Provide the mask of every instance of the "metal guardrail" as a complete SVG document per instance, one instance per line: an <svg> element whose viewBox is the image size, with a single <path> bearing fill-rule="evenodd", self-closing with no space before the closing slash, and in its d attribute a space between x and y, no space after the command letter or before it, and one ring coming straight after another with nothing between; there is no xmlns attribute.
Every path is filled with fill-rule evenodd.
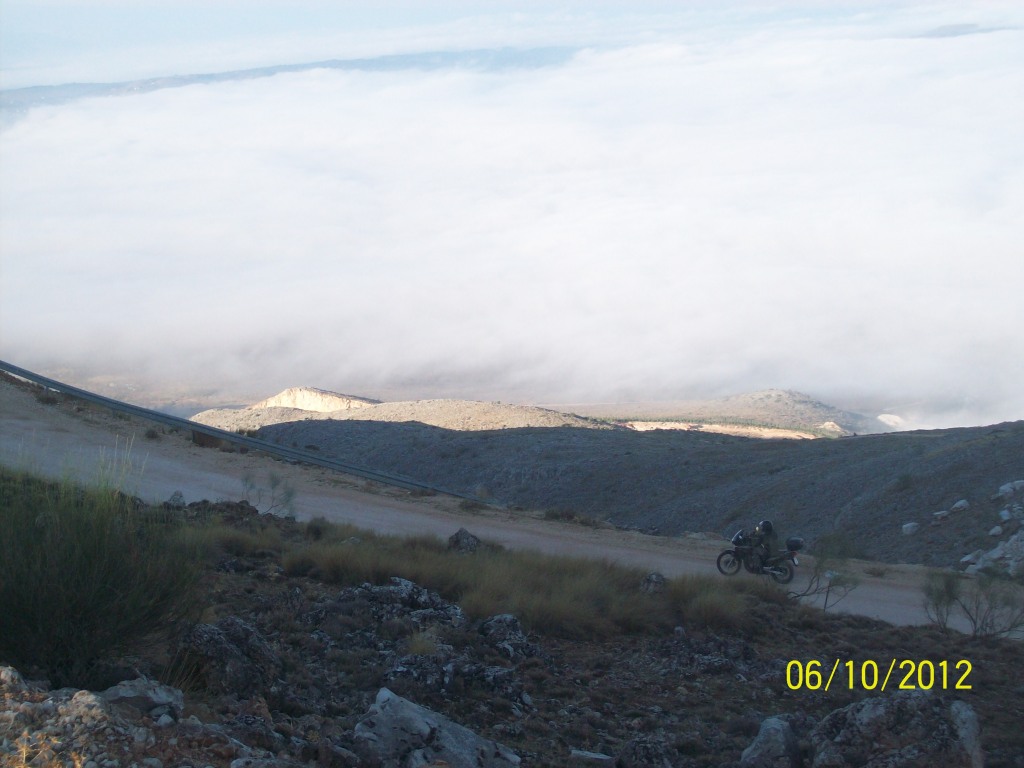
<svg viewBox="0 0 1024 768"><path fill-rule="evenodd" d="M108 408L115 412L126 414L174 428L192 431L194 441L203 445L203 439L196 436L205 436L208 445L215 441L241 446L290 461L317 466L353 475L384 484L409 490L438 493L479 502L478 498L467 494L456 492L400 476L381 472L321 457L306 451L286 447L279 444L201 424L185 419L109 398L32 372L4 361L0 360L0 370L17 377L57 392Z"/></svg>

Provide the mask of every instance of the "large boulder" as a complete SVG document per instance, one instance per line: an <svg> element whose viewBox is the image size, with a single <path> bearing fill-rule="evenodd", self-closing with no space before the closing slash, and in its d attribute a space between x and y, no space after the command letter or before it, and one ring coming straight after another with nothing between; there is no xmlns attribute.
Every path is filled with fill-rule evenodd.
<svg viewBox="0 0 1024 768"><path fill-rule="evenodd" d="M244 698L263 693L275 683L282 670L282 662L270 645L258 630L238 617L230 616L220 620L215 624L202 624L194 626L181 640L182 649L198 662L208 687L221 693L232 693Z"/></svg>
<svg viewBox="0 0 1024 768"><path fill-rule="evenodd" d="M448 539L448 548L460 554L467 554L475 552L481 546L481 540L466 529L462 527Z"/></svg>
<svg viewBox="0 0 1024 768"><path fill-rule="evenodd" d="M914 691L863 700L828 714L811 732L809 737L813 750L812 768L930 768L941 765L945 768L984 768L984 757L980 744L980 729L977 716L969 705L960 701L952 702L928 692Z"/></svg>
<svg viewBox="0 0 1024 768"><path fill-rule="evenodd" d="M506 747L493 740L486 739L441 715L398 696L386 688L382 688L367 713L354 729L354 749L369 765L378 765L382 768L421 768L434 765L445 765L451 768L506 768L521 764L520 758Z"/></svg>
<svg viewBox="0 0 1024 768"><path fill-rule="evenodd" d="M184 697L181 690L144 678L139 678L132 680L125 680L102 692L102 697L112 704L129 705L143 714L149 714L154 720L167 713L175 719L179 718L184 709Z"/></svg>
<svg viewBox="0 0 1024 768"><path fill-rule="evenodd" d="M798 741L789 723L779 717L771 717L764 720L754 741L742 753L740 763L741 768L799 768L801 762Z"/></svg>

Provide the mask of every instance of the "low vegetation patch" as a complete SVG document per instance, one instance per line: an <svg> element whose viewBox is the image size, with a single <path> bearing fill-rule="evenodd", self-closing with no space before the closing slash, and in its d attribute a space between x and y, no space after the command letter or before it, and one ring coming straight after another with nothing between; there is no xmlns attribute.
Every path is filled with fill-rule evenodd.
<svg viewBox="0 0 1024 768"><path fill-rule="evenodd" d="M169 538L171 524L138 508L133 499L112 488L84 488L67 483L53 483L0 468L0 660L44 671L55 685L86 684L97 660L135 646L170 626L190 611L192 587L199 572L195 559L185 547Z"/></svg>
<svg viewBox="0 0 1024 768"><path fill-rule="evenodd" d="M459 604L470 618L480 619L503 613L514 613L528 629L545 635L573 639L610 637L621 634L663 631L679 624L694 624L718 630L749 628L752 603L785 602L785 594L761 580L724 581L714 577L686 577L668 580L662 590L648 594L640 590L645 572L606 562L484 546L472 554L457 554L438 538L381 536L316 520L306 525L308 545L291 549L283 557L284 572L291 576L308 576L345 587L363 583L386 584L392 576L406 578Z"/></svg>

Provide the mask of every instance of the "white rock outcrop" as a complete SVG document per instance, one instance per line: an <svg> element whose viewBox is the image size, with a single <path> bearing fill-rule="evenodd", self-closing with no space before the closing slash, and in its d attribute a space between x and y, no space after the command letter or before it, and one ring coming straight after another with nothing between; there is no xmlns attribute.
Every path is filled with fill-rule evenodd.
<svg viewBox="0 0 1024 768"><path fill-rule="evenodd" d="M341 394L325 390L308 387L293 387L285 390L273 396L247 407L251 410L276 407L296 409L326 413L342 410L348 410L371 406L380 402L371 399Z"/></svg>

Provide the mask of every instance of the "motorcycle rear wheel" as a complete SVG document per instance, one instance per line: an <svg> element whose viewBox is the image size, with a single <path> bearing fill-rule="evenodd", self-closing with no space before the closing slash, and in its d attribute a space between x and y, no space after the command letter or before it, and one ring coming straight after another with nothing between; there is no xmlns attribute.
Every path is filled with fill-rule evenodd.
<svg viewBox="0 0 1024 768"><path fill-rule="evenodd" d="M719 555L716 563L718 570L725 575L735 575L740 569L741 565L740 561L733 550L726 550Z"/></svg>
<svg viewBox="0 0 1024 768"><path fill-rule="evenodd" d="M794 567L788 561L783 561L778 564L770 567L769 572L771 577L776 583L783 584L788 584L794 579Z"/></svg>

